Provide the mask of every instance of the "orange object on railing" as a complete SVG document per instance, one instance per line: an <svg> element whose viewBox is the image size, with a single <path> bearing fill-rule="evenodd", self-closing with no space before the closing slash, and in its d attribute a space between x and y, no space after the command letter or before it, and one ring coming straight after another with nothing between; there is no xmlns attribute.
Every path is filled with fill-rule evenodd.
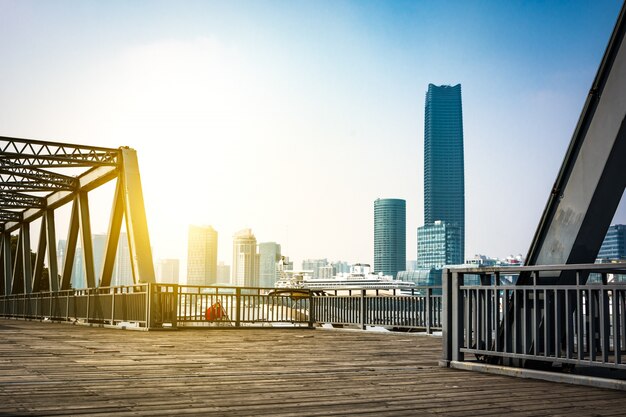
<svg viewBox="0 0 626 417"><path fill-rule="evenodd" d="M219 301L207 308L205 316L206 320L211 321L219 320L224 318L226 315L224 309Z"/></svg>

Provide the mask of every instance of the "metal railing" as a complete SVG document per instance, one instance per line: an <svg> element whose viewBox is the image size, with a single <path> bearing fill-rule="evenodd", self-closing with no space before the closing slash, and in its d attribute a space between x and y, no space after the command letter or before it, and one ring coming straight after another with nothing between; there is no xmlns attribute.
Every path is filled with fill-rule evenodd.
<svg viewBox="0 0 626 417"><path fill-rule="evenodd" d="M147 328L187 326L219 327L226 326L277 325L312 326L316 324L353 325L363 329L369 326L425 330L430 333L442 329L442 299L440 287L419 287L402 295L391 291L386 295L376 290L315 291L301 290L279 290L271 288L232 287L218 286L185 286L162 284L143 284L130 286L87 289L0 296L0 317L78 322L78 323Z"/></svg>
<svg viewBox="0 0 626 417"><path fill-rule="evenodd" d="M179 286L178 299L178 311L177 320L179 325L186 326L238 326L255 324L286 323L297 325L312 325L310 313L312 294L280 295L273 293L273 289L244 287L204 286Z"/></svg>
<svg viewBox="0 0 626 417"><path fill-rule="evenodd" d="M429 333L442 329L441 318L442 297L440 293L440 287L418 287L407 295L368 295L366 290L357 291L358 295L318 296L314 298L314 308L313 315L315 322L344 325L357 325L364 330L368 326L393 327L424 330Z"/></svg>
<svg viewBox="0 0 626 417"><path fill-rule="evenodd" d="M626 273L626 264L592 264L533 267L445 270L443 275L444 311L444 362L449 365L449 361L466 361L466 354L473 354L478 361L521 367L536 366L540 364L625 369L623 361L626 345L626 284L620 281ZM516 285L518 276L526 277Z"/></svg>

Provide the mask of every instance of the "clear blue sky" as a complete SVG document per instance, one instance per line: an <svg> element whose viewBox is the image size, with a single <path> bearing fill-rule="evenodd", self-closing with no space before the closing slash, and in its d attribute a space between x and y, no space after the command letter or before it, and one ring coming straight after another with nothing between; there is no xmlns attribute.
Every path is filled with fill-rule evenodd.
<svg viewBox="0 0 626 417"><path fill-rule="evenodd" d="M416 258L416 228L423 223L423 137L424 95L428 84L462 84L465 129L467 256L480 253L496 256L526 252L620 9L620 1L220 1L0 1L0 135L115 146L127 145L138 149L155 256L185 258L187 223L212 224L220 234L219 258L230 264L232 233L251 226L259 241L278 241L293 259L324 257L355 262L373 261L373 203L376 198L394 197L407 199L407 260ZM93 231L107 228L96 220ZM626 221L622 208L615 221Z"/></svg>

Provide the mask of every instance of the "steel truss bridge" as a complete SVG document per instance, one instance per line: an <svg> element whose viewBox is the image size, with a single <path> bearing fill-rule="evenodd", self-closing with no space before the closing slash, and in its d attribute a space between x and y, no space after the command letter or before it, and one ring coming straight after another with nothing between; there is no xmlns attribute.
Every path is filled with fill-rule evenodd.
<svg viewBox="0 0 626 417"><path fill-rule="evenodd" d="M116 149L36 140L0 137L0 270L2 295L35 293L45 286L53 292L70 289L72 268L80 233L86 282L89 289L110 285L123 218L126 224L134 283L154 283L154 270L136 151L126 147ZM95 272L89 203L89 192L114 179L116 186L112 202L102 270ZM64 258L61 265L57 265L55 211L66 204L72 205ZM30 224L39 219L41 223L34 265L31 259ZM17 246L12 250L11 236L17 233ZM44 258L47 252L47 274L44 274ZM42 281L46 275L48 280L42 287Z"/></svg>

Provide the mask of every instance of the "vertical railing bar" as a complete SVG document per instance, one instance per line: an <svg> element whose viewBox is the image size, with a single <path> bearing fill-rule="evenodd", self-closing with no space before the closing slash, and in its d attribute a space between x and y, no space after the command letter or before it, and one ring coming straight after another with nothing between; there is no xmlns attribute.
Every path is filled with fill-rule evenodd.
<svg viewBox="0 0 626 417"><path fill-rule="evenodd" d="M543 356L547 358L550 351L550 347L549 343L550 339L550 335L548 331L550 320L550 304L548 298L548 292L544 287L543 292Z"/></svg>
<svg viewBox="0 0 626 417"><path fill-rule="evenodd" d="M587 292L589 296L588 301L589 307L587 312L589 325L589 334L588 338L589 354L589 362L591 363L596 360L596 348L597 350L596 341L596 337L595 335L596 331L595 320L596 316L595 312L596 308L595 291L590 288Z"/></svg>

